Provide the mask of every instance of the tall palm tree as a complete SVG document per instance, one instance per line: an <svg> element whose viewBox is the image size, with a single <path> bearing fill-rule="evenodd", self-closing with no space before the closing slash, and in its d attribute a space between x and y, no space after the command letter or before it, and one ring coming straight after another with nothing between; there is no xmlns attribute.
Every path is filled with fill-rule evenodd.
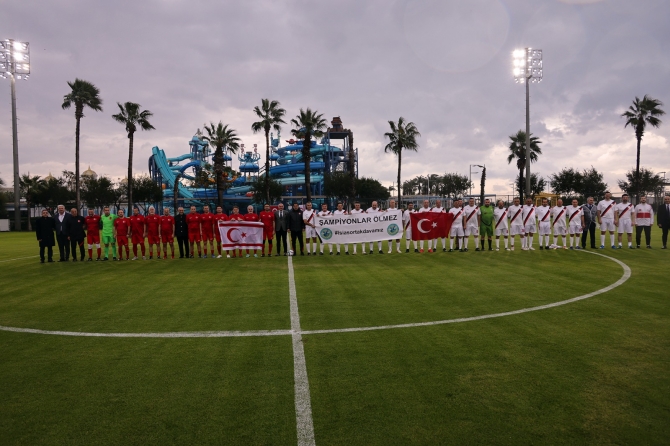
<svg viewBox="0 0 670 446"><path fill-rule="evenodd" d="M641 142L647 123L653 127L658 128L661 123L659 117L666 113L660 108L663 104L661 101L653 98L646 94L641 101L637 96L629 108L621 116L627 119L626 120L624 128L630 125L635 131L637 142L636 169L636 176L637 182L635 196L636 194L636 201L639 202L640 161L641 153Z"/></svg>
<svg viewBox="0 0 670 446"><path fill-rule="evenodd" d="M307 201L311 201L310 168L310 163L311 157L310 150L312 137L318 138L323 136L324 132L327 128L327 124L322 114L307 108L304 111L301 107L299 114L290 122L296 127L290 131L295 136L303 141L302 154L305 167L305 188Z"/></svg>
<svg viewBox="0 0 670 446"><path fill-rule="evenodd" d="M32 207L35 201L34 198L39 189L45 182L38 176L31 176L28 174L24 174L19 178L21 194L25 197L26 201L26 205L28 212L28 230L32 232L31 222L30 218Z"/></svg>
<svg viewBox="0 0 670 446"><path fill-rule="evenodd" d="M224 148L235 154L240 148L240 140L234 130L229 128L220 121L217 126L213 123L204 126L207 135L202 138L215 148L213 159L216 181L218 205L223 207L224 182L223 184L224 162Z"/></svg>
<svg viewBox="0 0 670 446"><path fill-rule="evenodd" d="M385 147L383 151L394 153L398 158L398 167L397 184L401 184L401 168L402 154L403 150L417 151L419 147L417 140L421 135L413 122L408 122L401 116L397 123L391 120L388 121L391 131L384 134L384 137L390 141ZM401 203L401 189L399 186L398 191L398 207Z"/></svg>
<svg viewBox="0 0 670 446"><path fill-rule="evenodd" d="M70 93L64 95L63 100L62 109L68 109L74 104L76 125L75 140L75 177L76 205L77 209L81 210L80 201L80 121L84 116L83 111L86 106L95 111L102 111L102 100L99 95L100 91L95 85L87 81L76 78L74 82L67 82L71 89Z"/></svg>
<svg viewBox="0 0 670 446"><path fill-rule="evenodd" d="M286 110L280 107L280 103L276 100L262 99L261 107L255 106L253 110L256 115L260 120L251 124L251 128L254 133L264 131L266 143L266 151L265 174L266 174L265 191L266 199L269 204L270 201L270 182L266 180L269 178L270 158L270 147L269 134L271 130L280 131L281 129L280 124L285 124L284 117Z"/></svg>
<svg viewBox="0 0 670 446"><path fill-rule="evenodd" d="M132 165L133 155L134 133L138 130L138 125L141 130L147 131L155 129L147 120L154 114L147 110L141 110L140 104L129 102L122 104L117 102L120 112L112 116L113 119L124 125L128 135L129 141L128 176L128 216L133 208L133 199L132 194L133 186Z"/></svg>
<svg viewBox="0 0 670 446"><path fill-rule="evenodd" d="M510 152L507 160L509 165L516 158L516 164L519 171L520 184L524 184L524 171L526 167L526 133L520 129L517 134L509 136L510 140L509 148ZM529 140L530 140L530 162L532 163L537 161L538 155L542 154L540 146L541 142L538 137L534 137L531 132ZM523 203L523 190L519 190L520 201Z"/></svg>

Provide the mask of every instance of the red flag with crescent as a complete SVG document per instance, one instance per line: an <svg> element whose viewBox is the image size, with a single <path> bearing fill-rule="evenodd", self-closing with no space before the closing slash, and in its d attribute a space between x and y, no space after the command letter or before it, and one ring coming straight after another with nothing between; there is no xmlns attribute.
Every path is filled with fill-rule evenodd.
<svg viewBox="0 0 670 446"><path fill-rule="evenodd" d="M427 212L419 213L410 213L412 232L412 240L427 240L448 237L453 221L454 216L450 213Z"/></svg>
<svg viewBox="0 0 670 446"><path fill-rule="evenodd" d="M220 220L218 223L218 229L221 236L221 245L223 250L246 249L262 249L263 245L263 229L264 225L262 222L242 221L224 221Z"/></svg>

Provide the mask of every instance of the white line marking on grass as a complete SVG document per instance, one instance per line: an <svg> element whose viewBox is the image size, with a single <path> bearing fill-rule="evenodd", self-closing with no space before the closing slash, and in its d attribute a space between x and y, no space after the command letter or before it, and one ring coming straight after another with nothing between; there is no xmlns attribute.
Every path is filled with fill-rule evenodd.
<svg viewBox="0 0 670 446"><path fill-rule="evenodd" d="M300 446L306 446L315 445L310 393L303 342L302 341L300 322L293 268L292 257L288 256L288 271L290 306L291 329L293 349L294 365L295 397L295 404L298 444Z"/></svg>
<svg viewBox="0 0 670 446"><path fill-rule="evenodd" d="M209 338L232 337L251 337L274 336L284 336L292 334L291 330L269 330L247 331L207 331L185 332L141 333L112 333L90 332L62 331L57 331L14 327L0 326L0 330L10 332L27 333L49 335L88 337L132 338Z"/></svg>
<svg viewBox="0 0 670 446"><path fill-rule="evenodd" d="M32 255L34 256L29 256L17 258L11 259L1 260L0 263L3 263L17 260L26 259L32 258L39 257L39 255Z"/></svg>

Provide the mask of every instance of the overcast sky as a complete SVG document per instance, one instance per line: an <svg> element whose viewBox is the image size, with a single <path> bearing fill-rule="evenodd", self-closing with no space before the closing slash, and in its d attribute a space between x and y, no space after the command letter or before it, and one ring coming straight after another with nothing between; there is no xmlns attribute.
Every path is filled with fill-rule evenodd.
<svg viewBox="0 0 670 446"><path fill-rule="evenodd" d="M112 120L117 102L134 101L153 112L154 131L136 133L134 171L145 172L152 146L159 146L171 157L188 152L188 140L203 123L220 120L238 130L246 147L263 146L263 136L251 133L252 109L263 97L279 100L291 118L303 107L315 108L329 120L338 115L354 133L361 175L374 177L389 185L396 179L397 159L383 151L387 121L402 116L415 123L421 133L419 152L403 155L403 180L422 174L456 172L468 175L470 164L486 164L488 172L487 192L509 193L517 170L506 162L508 136L525 127L524 87L513 82L511 52L526 45L544 50L544 82L531 85L531 133L541 138L543 154L532 169L545 177L565 167L586 168L593 166L604 173L611 189L635 163L635 137L620 115L636 96L648 94L665 102L670 114L670 3L666 0L398 0L282 1L160 0L150 1L30 0L2 0L0 37L31 42L31 79L17 82L20 172L44 176L74 169L74 111L61 109L63 95L70 90L66 83L78 77L92 82L101 89L104 112L87 111L82 121L81 166L118 179L127 170L127 138L122 126ZM670 173L670 116L659 129L648 129L642 143L642 166ZM12 149L9 81L0 81L0 177L12 185ZM288 139L290 126L286 126L281 139Z"/></svg>

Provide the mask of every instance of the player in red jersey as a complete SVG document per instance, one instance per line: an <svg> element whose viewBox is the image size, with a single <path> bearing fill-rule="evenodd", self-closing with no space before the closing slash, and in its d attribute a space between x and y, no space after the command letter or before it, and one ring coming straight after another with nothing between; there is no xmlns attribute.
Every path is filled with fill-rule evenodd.
<svg viewBox="0 0 670 446"><path fill-rule="evenodd" d="M123 248L125 247L126 256L126 260L130 260L129 254L128 237L129 232L130 228L130 220L124 216L124 212L123 209L119 209L117 213L118 217L113 223L114 229L114 237L116 238L119 252L119 261L123 260Z"/></svg>
<svg viewBox="0 0 670 446"><path fill-rule="evenodd" d="M160 217L160 237L163 247L163 259L167 259L167 246L169 243L171 250L171 256L174 260L174 242L175 222L174 217L171 216L169 208L165 207L164 210L164 215ZM159 246L158 257L160 260L160 248Z"/></svg>
<svg viewBox="0 0 670 446"><path fill-rule="evenodd" d="M254 210L253 206L249 205L247 208L247 212L244 216L244 221L246 221L259 222L260 220L259 216L255 213L254 214ZM249 249L246 249L246 257L250 257ZM257 250L258 249L254 249L254 257L258 257Z"/></svg>
<svg viewBox="0 0 670 446"><path fill-rule="evenodd" d="M274 213L270 209L270 205L265 203L264 210L260 212L259 217L264 226L263 233L263 246L262 253L261 257L265 257L265 242L267 239L268 245L268 257L272 257L272 253L274 230L274 219L275 221Z"/></svg>
<svg viewBox="0 0 670 446"><path fill-rule="evenodd" d="M89 255L88 261L92 261L92 252L93 244L95 244L97 249L97 261L101 261L100 231L99 233L100 216L95 214L93 209L88 209L88 216L85 218L87 230L88 257Z"/></svg>
<svg viewBox="0 0 670 446"><path fill-rule="evenodd" d="M197 213L196 208L193 204L190 208L189 214L187 214L186 219L188 230L188 234L190 246L190 258L194 258L194 244L197 244L198 252L200 257L202 256L201 235L202 235L201 226L201 216Z"/></svg>
<svg viewBox="0 0 670 446"><path fill-rule="evenodd" d="M144 240L146 236L146 230L145 217L140 214L138 207L133 207L133 216L130 217L131 236L132 240L134 256L132 260L137 260L137 246L140 245L141 247L142 258L146 261L146 254Z"/></svg>
<svg viewBox="0 0 670 446"><path fill-rule="evenodd" d="M214 222L215 224L214 214L211 213L209 206L205 205L203 208L203 214L200 215L201 221L202 238L204 253L204 258L207 258L208 251L207 246L208 241L212 255L212 259L214 256Z"/></svg>
<svg viewBox="0 0 670 446"><path fill-rule="evenodd" d="M228 221L228 215L224 214L221 206L217 206L216 210L216 214L214 214L214 234L217 242L218 254L217 258L222 258L221 251L221 237L218 225L218 221Z"/></svg>
<svg viewBox="0 0 670 446"><path fill-rule="evenodd" d="M153 259L153 247L156 246L158 259L160 259L160 216L155 213L155 208L151 205L148 210L150 214L145 217L146 230L149 248L149 260Z"/></svg>
<svg viewBox="0 0 670 446"><path fill-rule="evenodd" d="M239 213L239 208L238 206L234 206L232 210L232 214L229 217L229 221L244 221L244 217L240 214ZM242 257L242 249L238 249L240 257ZM236 253L234 249L232 257L236 257ZM228 254L228 257L230 257L230 254Z"/></svg>

